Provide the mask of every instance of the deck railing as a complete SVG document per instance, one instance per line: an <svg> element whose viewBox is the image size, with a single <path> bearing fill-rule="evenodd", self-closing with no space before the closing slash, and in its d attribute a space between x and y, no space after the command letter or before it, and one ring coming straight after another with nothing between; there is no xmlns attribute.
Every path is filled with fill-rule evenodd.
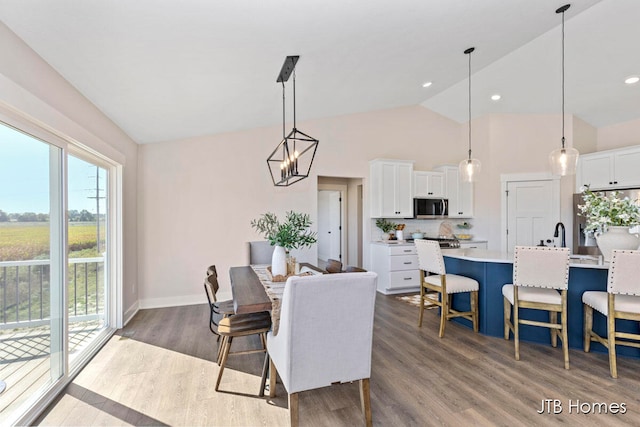
<svg viewBox="0 0 640 427"><path fill-rule="evenodd" d="M47 324L50 316L50 260L29 260L27 261L18 261L0 262L0 329L29 327ZM95 319L104 312L104 258L99 256L94 258L75 258L69 259L67 291L70 321Z"/></svg>

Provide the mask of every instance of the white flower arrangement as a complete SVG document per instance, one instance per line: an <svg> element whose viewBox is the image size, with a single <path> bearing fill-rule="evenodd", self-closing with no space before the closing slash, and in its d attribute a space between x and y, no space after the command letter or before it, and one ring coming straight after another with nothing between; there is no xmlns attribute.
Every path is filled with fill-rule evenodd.
<svg viewBox="0 0 640 427"><path fill-rule="evenodd" d="M587 187L583 187L582 193L585 204L579 205L580 215L586 217L587 221L587 225L586 229L592 231L598 230L605 231L608 226L634 226L640 224L640 207L627 197L621 198L619 191L612 191L608 197L602 192L593 192Z"/></svg>

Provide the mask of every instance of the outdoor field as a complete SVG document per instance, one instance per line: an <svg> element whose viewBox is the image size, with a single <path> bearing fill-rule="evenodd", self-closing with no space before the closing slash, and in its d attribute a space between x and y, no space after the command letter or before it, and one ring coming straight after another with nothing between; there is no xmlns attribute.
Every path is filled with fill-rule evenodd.
<svg viewBox="0 0 640 427"><path fill-rule="evenodd" d="M0 261L13 261L49 259L49 222L0 222ZM97 239L97 228L95 222L83 222L79 223L70 223L68 230L69 248L69 258L75 258L94 257L99 256L96 245ZM101 249L104 250L105 226L101 223Z"/></svg>

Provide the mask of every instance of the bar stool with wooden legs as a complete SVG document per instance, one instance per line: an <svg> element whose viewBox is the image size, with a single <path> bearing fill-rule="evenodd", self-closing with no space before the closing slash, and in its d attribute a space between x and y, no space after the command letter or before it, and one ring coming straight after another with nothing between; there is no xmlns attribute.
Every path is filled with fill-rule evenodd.
<svg viewBox="0 0 640 427"><path fill-rule="evenodd" d="M640 334L616 331L615 323L616 319L622 319L636 321L640 321L640 250L613 250L608 272L608 281L607 292L599 291L588 291L583 294L582 298L584 309L584 351L589 353L591 341L599 342L607 348L609 355L610 373L613 378L617 378L616 345L621 345L640 348ZM607 338L600 337L593 329L593 309L607 317Z"/></svg>
<svg viewBox="0 0 640 427"><path fill-rule="evenodd" d="M478 332L478 296L479 284L476 280L464 276L446 273L442 253L438 241L419 239L415 240L420 270L421 300L418 327L422 326L425 299L426 301L425 288L440 293L439 302L429 298L429 302L441 307L439 336L441 339L444 335L446 321L456 317L461 317L471 321L473 326L474 332ZM455 310L451 307L453 294L470 292L470 310L463 312ZM433 273L433 275L425 275L424 272Z"/></svg>
<svg viewBox="0 0 640 427"><path fill-rule="evenodd" d="M218 392L221 380L227 360L229 355L252 354L250 353L266 352L266 333L271 329L271 316L269 312L260 312L258 313L236 314L221 318L216 324L212 317L210 325L211 330L222 338L219 348L217 357L219 366L219 371L215 387ZM261 340L261 348L234 352L230 352L231 346L234 338L249 335L259 335ZM212 288L217 286L217 276L212 274L205 281L205 287L207 290L207 297L211 293L215 295Z"/></svg>
<svg viewBox="0 0 640 427"><path fill-rule="evenodd" d="M560 338L562 342L565 369L569 369L569 360L567 330L567 295L569 271L569 248L516 246L514 255L513 274L513 284L507 284L503 286L502 291L504 303L504 339L509 340L509 331L513 332L515 348L515 359L520 361L519 330L519 325L522 324L549 328L551 335L551 343L553 347L557 347L557 339ZM520 318L519 308L542 310L549 311L549 323L525 319ZM561 323L557 323L557 313L561 314ZM513 306L513 322L511 318L511 310Z"/></svg>

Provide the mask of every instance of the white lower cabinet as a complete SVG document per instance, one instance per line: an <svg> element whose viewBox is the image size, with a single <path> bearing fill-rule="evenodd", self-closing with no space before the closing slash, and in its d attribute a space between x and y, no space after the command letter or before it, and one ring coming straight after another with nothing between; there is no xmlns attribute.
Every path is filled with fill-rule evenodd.
<svg viewBox="0 0 640 427"><path fill-rule="evenodd" d="M378 291L384 294L402 293L419 290L420 278L418 259L416 249L414 245L398 245L379 243L371 243L371 270L378 274Z"/></svg>

